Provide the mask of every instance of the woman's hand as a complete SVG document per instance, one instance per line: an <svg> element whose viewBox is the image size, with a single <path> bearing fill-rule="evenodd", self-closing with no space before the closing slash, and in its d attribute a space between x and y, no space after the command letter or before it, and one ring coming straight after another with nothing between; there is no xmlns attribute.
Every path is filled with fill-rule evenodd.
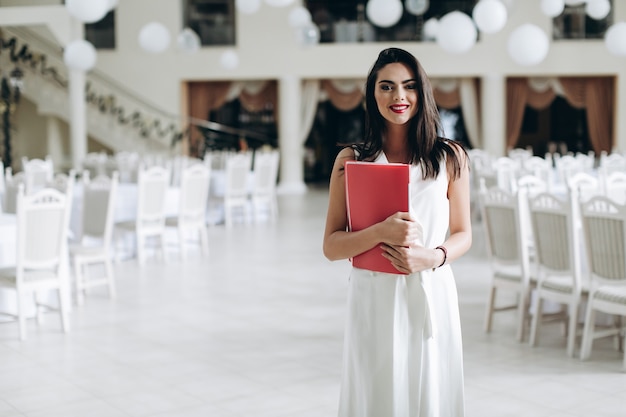
<svg viewBox="0 0 626 417"><path fill-rule="evenodd" d="M421 227L408 212L397 212L386 219L380 224L383 232L383 237L382 242L388 244L398 246L409 246L421 238Z"/></svg>
<svg viewBox="0 0 626 417"><path fill-rule="evenodd" d="M407 246L402 246L386 244L382 244L383 256L390 261L395 268L400 272L408 274L430 269L441 264L441 259L438 259L437 256L443 257L442 251L435 249L429 249L415 244Z"/></svg>

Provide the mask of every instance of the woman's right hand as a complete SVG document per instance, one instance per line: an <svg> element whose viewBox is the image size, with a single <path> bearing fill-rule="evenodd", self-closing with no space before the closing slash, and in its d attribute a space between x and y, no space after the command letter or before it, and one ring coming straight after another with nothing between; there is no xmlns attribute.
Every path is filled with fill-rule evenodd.
<svg viewBox="0 0 626 417"><path fill-rule="evenodd" d="M381 222L382 242L392 245L399 246L403 246L407 247L416 242L420 237L420 226L409 212L397 212Z"/></svg>

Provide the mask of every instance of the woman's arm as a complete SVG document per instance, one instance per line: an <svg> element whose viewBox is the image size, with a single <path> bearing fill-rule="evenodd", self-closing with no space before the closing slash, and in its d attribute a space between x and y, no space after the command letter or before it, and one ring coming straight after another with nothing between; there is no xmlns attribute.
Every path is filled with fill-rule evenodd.
<svg viewBox="0 0 626 417"><path fill-rule="evenodd" d="M427 248L420 246L405 246L383 245L386 252L385 257L390 260L399 271L409 274L438 267L444 263L449 263L465 254L471 245L472 239L470 209L469 167L466 153L461 149L455 147L455 152L462 168L460 174L455 180L451 174L453 170L451 166L448 167L448 175L450 179L447 192L450 210L449 219L449 238L438 245L444 247L446 251L434 248ZM448 163L451 163L448 157Z"/></svg>
<svg viewBox="0 0 626 417"><path fill-rule="evenodd" d="M330 260L348 259L368 250L381 242L385 242L400 245L407 245L416 238L417 229L411 226L412 220L409 213L396 213L383 221L367 228L356 232L347 232L348 222L346 204L344 165L345 161L356 159L352 148L344 148L338 155L335 161L331 175L329 190L329 200L323 244L324 255Z"/></svg>

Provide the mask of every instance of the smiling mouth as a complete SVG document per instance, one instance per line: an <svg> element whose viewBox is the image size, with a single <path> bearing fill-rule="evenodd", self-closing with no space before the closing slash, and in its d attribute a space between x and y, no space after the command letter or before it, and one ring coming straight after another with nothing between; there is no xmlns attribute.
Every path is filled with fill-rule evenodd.
<svg viewBox="0 0 626 417"><path fill-rule="evenodd" d="M390 108L393 112L398 113L402 113L408 109L410 107L407 105L392 105L394 106L390 106Z"/></svg>

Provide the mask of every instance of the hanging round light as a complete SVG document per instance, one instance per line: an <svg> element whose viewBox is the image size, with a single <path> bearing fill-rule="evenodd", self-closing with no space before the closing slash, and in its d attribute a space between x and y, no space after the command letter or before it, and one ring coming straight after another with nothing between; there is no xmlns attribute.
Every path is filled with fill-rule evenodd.
<svg viewBox="0 0 626 417"><path fill-rule="evenodd" d="M296 29L296 39L299 44L304 47L308 47L313 46L318 44L320 40L320 32L318 26L313 23L310 23Z"/></svg>
<svg viewBox="0 0 626 417"><path fill-rule="evenodd" d="M366 6L366 16L373 24L379 27L390 27L396 24L401 19L403 12L403 7L400 0L369 0Z"/></svg>
<svg viewBox="0 0 626 417"><path fill-rule="evenodd" d="M626 56L626 22L619 22L611 25L605 34L605 45L611 54L618 56Z"/></svg>
<svg viewBox="0 0 626 417"><path fill-rule="evenodd" d="M423 35L425 39L430 40L436 40L439 27L439 21L438 19L433 17L433 18L428 19L424 24L423 29Z"/></svg>
<svg viewBox="0 0 626 417"><path fill-rule="evenodd" d="M284 7L289 5L293 3L295 1L293 0L265 0L265 1L269 6L276 7Z"/></svg>
<svg viewBox="0 0 626 417"><path fill-rule="evenodd" d="M297 28L302 27L312 23L312 18L311 14L308 9L302 6L297 6L290 11L288 17L288 22L291 28Z"/></svg>
<svg viewBox="0 0 626 417"><path fill-rule="evenodd" d="M64 49L63 56L64 61L68 68L76 70L87 71L91 69L95 66L97 58L97 53L95 47L89 42L82 39L71 41Z"/></svg>
<svg viewBox="0 0 626 417"><path fill-rule="evenodd" d="M228 49L221 54L220 59L220 64L224 69L231 70L236 69L239 65L239 57L236 51L232 49Z"/></svg>
<svg viewBox="0 0 626 417"><path fill-rule="evenodd" d="M549 17L553 18L559 16L563 12L565 5L564 0L541 0L540 7L543 14Z"/></svg>
<svg viewBox="0 0 626 417"><path fill-rule="evenodd" d="M609 0L587 0L586 4L585 9L586 14L593 19L597 20L601 20L607 17L611 10L611 4Z"/></svg>
<svg viewBox="0 0 626 417"><path fill-rule="evenodd" d="M150 22L142 27L139 33L138 40L141 48L150 53L159 53L163 52L168 48L171 41L171 36L169 31L161 22Z"/></svg>
<svg viewBox="0 0 626 417"><path fill-rule="evenodd" d="M177 38L177 45L178 49L186 53L194 53L198 51L201 46L201 42L200 38L195 31L194 32L191 28L185 27L179 34Z"/></svg>
<svg viewBox="0 0 626 417"><path fill-rule="evenodd" d="M508 42L508 52L510 56L517 64L525 66L532 66L541 63L547 56L549 49L549 39L543 30L536 25L527 23L520 26L511 33Z"/></svg>
<svg viewBox="0 0 626 417"><path fill-rule="evenodd" d="M406 11L414 15L421 15L425 13L428 9L430 4L429 5L429 0L405 0L404 4Z"/></svg>
<svg viewBox="0 0 626 417"><path fill-rule="evenodd" d="M484 33L495 33L501 30L506 25L507 19L507 10L503 3L499 0L480 0L475 6L472 13L473 20L480 31Z"/></svg>
<svg viewBox="0 0 626 417"><path fill-rule="evenodd" d="M65 0L65 7L70 15L84 23L94 23L100 20L109 12L110 0Z"/></svg>
<svg viewBox="0 0 626 417"><path fill-rule="evenodd" d="M459 11L453 11L443 16L439 21L437 33L437 42L440 47L446 51L451 53L460 54L468 52L475 45L477 38L477 30L472 19L466 14Z"/></svg>

